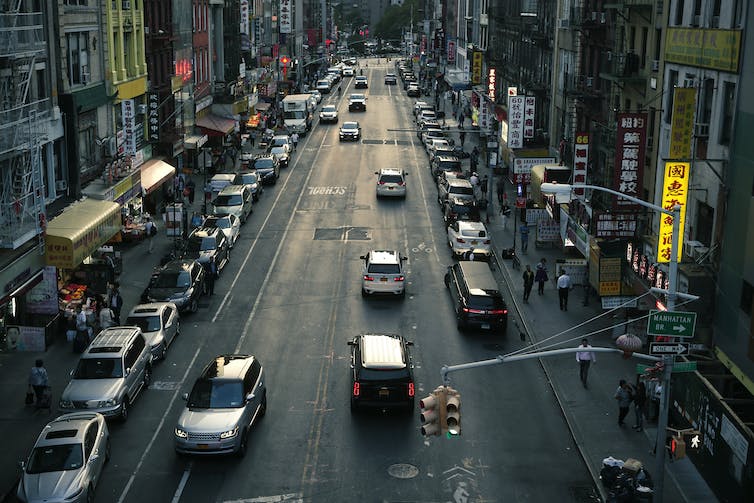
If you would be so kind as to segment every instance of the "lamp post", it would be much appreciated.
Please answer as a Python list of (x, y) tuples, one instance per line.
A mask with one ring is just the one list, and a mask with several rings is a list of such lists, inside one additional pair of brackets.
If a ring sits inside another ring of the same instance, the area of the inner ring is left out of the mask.
[[(614, 190), (599, 186), (584, 184), (573, 184), (543, 183), (540, 188), (541, 193), (555, 195), (556, 199), (558, 195), (569, 195), (573, 189), (588, 189), (602, 191), (623, 198), (650, 209), (660, 212), (673, 218), (671, 254), (669, 261), (669, 289), (665, 292), (667, 296), (667, 311), (674, 311), (677, 296), (678, 258), (678, 247), (680, 231), (680, 217), (681, 205), (676, 205), (670, 210)], [(672, 369), (675, 361), (675, 355), (663, 355), (663, 369), (656, 442), (655, 447), (655, 481), (654, 502), (662, 503), (664, 484), (665, 442), (669, 411), (669, 399)]]

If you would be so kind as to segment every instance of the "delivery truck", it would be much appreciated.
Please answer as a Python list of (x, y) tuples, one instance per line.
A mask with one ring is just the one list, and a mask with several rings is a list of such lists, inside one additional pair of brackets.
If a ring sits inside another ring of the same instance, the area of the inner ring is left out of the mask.
[(297, 132), (300, 135), (304, 135), (311, 129), (312, 121), (309, 104), (310, 94), (295, 94), (286, 96), (283, 100), (283, 112), (284, 124), (289, 133)]

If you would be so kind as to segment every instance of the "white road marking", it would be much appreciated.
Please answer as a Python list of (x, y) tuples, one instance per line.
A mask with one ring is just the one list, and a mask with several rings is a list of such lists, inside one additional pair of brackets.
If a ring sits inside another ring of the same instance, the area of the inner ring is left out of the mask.
[(171, 391), (176, 389), (180, 386), (181, 382), (177, 381), (154, 381), (149, 385), (149, 389), (159, 391)]
[(285, 494), (242, 499), (226, 500), (220, 503), (266, 503), (287, 502), (300, 503), (304, 501), (302, 493), (288, 493), (290, 494)]
[(193, 464), (191, 461), (183, 474), (177, 489), (172, 500), (172, 503), (178, 503), (188, 480)]

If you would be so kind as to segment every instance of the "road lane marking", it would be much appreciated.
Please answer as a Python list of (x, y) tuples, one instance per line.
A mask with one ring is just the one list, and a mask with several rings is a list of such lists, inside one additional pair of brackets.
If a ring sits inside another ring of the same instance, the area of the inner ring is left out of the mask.
[(189, 462), (187, 467), (183, 474), (172, 500), (172, 503), (178, 503), (188, 480), (194, 462)]
[(229, 500), (226, 500), (220, 503), (275, 503), (284, 502), (301, 503), (304, 501), (302, 493), (290, 493), (278, 495)]

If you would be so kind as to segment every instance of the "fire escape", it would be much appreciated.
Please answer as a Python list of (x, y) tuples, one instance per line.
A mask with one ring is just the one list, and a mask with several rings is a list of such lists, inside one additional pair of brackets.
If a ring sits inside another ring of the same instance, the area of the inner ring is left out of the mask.
[(49, 134), (49, 100), (30, 101), (30, 93), (36, 60), (44, 56), (46, 49), (43, 13), (39, 12), (24, 12), (30, 3), (23, 0), (0, 0), (0, 248), (16, 249), (31, 239), (37, 239), (40, 253), (44, 253), (44, 228), (46, 224), (45, 203), (43, 180), (42, 146)]

